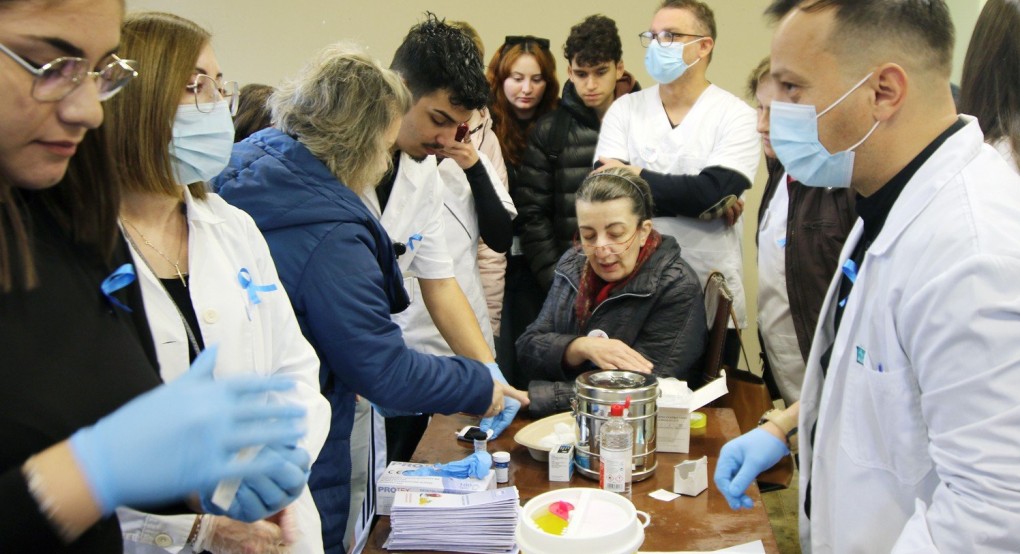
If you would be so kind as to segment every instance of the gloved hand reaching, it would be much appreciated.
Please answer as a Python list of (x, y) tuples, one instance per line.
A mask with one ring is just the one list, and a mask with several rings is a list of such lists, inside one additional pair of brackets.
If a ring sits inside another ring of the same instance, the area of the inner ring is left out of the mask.
[(746, 494), (746, 490), (759, 474), (775, 465), (784, 456), (789, 453), (789, 449), (780, 439), (761, 428), (757, 428), (726, 443), (721, 450), (714, 477), (715, 484), (727, 500), (732, 509), (753, 508), (753, 502)]
[(186, 375), (136, 398), (90, 427), (80, 429), (69, 439), (73, 454), (102, 513), (109, 514), (118, 506), (144, 507), (178, 501), (193, 493), (209, 495), (221, 479), (246, 478), (275, 474), (284, 469), (290, 460), (264, 457), (241, 463), (233, 461), (235, 454), (245, 446), (295, 444), (305, 433), (303, 421), (305, 409), (295, 404), (266, 404), (266, 392), (290, 390), (295, 382), (286, 378), (239, 377), (213, 381), (216, 350), (214, 345), (201, 353)]
[[(491, 429), (493, 433), (490, 440), (498, 437), (502, 431), (508, 427), (521, 408), (522, 405), (520, 401), (508, 395), (504, 395), (504, 409), (496, 416), (485, 418), (480, 422), (479, 427), (482, 431), (487, 431)], [(484, 364), (489, 370), (493, 380), (509, 387), (508, 383), (497, 364), (493, 362)]]
[(227, 516), (232, 519), (247, 522), (258, 521), (276, 513), (298, 498), (307, 482), (311, 461), (309, 454), (303, 449), (293, 446), (272, 445), (259, 450), (253, 462), (274, 468), (272, 471), (247, 477), (243, 479), (228, 510), (221, 509), (210, 501), (211, 494), (201, 496), (202, 509), (208, 513)]
[(490, 454), (486, 452), (475, 452), (461, 460), (403, 471), (403, 475), (418, 476), (430, 476), (483, 479), (488, 475), (492, 465), (492, 459)]

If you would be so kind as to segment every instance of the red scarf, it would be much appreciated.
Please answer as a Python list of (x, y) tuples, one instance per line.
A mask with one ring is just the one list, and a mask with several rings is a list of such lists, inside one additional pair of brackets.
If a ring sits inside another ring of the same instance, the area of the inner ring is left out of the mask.
[(579, 281), (578, 293), (575, 303), (575, 312), (578, 322), (579, 330), (585, 330), (588, 322), (595, 308), (608, 298), (613, 291), (624, 286), (637, 275), (643, 265), (657, 249), (661, 245), (662, 239), (661, 234), (653, 229), (645, 243), (640, 249), (633, 271), (625, 278), (615, 282), (608, 283), (598, 276), (591, 267), (590, 261), (585, 262)]

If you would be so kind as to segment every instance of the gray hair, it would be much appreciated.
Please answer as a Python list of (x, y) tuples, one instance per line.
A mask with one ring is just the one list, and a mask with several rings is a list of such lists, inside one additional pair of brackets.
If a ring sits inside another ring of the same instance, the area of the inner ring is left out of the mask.
[(654, 212), (654, 207), (650, 187), (644, 179), (622, 167), (615, 167), (588, 176), (578, 188), (575, 198), (575, 202), (583, 201), (591, 203), (596, 202), (605, 202), (623, 198), (631, 199), (633, 213), (638, 216), (640, 222), (652, 219)]
[(340, 181), (357, 193), (377, 183), (392, 163), (385, 135), (392, 123), (410, 109), (412, 101), (409, 91), (396, 73), (383, 67), (360, 48), (349, 43), (337, 43), (322, 50), (295, 79), (285, 82), (269, 99), (273, 125), (283, 132), (294, 136), (328, 167)]

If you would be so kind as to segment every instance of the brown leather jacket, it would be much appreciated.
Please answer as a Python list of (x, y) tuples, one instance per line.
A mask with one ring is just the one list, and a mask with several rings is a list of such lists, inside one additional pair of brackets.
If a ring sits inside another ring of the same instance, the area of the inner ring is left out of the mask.
[[(857, 217), (854, 207), (856, 193), (851, 189), (833, 189), (807, 186), (797, 182), (789, 183), (789, 206), (785, 264), (788, 296), (799, 347), (806, 363), (821, 308), (830, 283), (836, 272), (841, 249)], [(758, 229), (760, 229), (762, 218), (778, 186), (785, 185), (785, 171), (779, 160), (767, 159), (768, 177), (758, 216)]]

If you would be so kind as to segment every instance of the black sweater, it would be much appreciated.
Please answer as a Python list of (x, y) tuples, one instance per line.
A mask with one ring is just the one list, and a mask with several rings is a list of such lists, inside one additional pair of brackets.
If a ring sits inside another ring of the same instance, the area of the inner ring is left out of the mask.
[[(122, 243), (114, 261), (107, 263), (90, 249), (73, 243), (39, 205), (29, 198), (34, 255), (40, 285), (30, 291), (0, 292), (0, 469), (0, 552), (123, 552), (120, 528), (115, 516), (100, 521), (69, 547), (62, 544), (28, 491), (19, 467), (32, 455), (69, 437), (75, 430), (90, 424), (161, 382), (143, 347), (130, 314), (112, 306), (100, 291), (100, 283), (130, 255)], [(138, 284), (115, 294), (145, 320)]]

